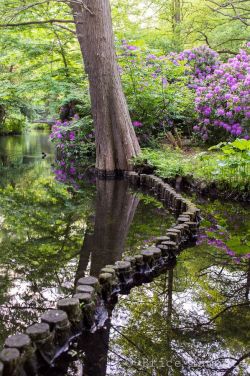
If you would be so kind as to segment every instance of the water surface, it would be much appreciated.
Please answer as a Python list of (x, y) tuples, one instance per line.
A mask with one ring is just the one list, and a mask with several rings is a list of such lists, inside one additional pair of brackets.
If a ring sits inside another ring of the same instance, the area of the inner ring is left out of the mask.
[[(154, 242), (154, 237), (165, 233), (166, 229), (175, 221), (173, 214), (164, 209), (156, 199), (145, 194), (132, 192), (125, 181), (86, 181), (73, 165), (68, 172), (62, 166), (51, 165), (54, 160), (54, 149), (49, 140), (47, 132), (34, 132), (19, 136), (0, 138), (0, 344), (7, 335), (21, 330), (36, 320), (45, 309), (54, 306), (59, 297), (70, 295), (78, 278), (84, 275), (97, 275), (102, 267), (121, 259), (122, 255), (132, 255)], [(195, 199), (202, 210), (203, 219), (197, 246), (183, 251), (169, 270), (150, 283), (133, 289), (129, 296), (121, 296), (104, 328), (93, 334), (84, 335), (65, 357), (46, 375), (130, 376), (155, 375), (248, 375), (250, 371), (249, 355), (250, 331), (249, 294), (250, 288), (249, 221), (249, 208), (239, 204)]]

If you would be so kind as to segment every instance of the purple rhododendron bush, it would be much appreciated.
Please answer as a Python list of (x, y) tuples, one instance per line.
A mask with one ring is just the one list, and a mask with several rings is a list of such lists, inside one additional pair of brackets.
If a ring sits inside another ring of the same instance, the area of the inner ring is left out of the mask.
[(194, 126), (194, 130), (205, 140), (211, 139), (216, 142), (217, 138), (223, 139), (240, 137), (249, 138), (250, 112), (250, 57), (249, 50), (240, 50), (239, 54), (234, 57), (229, 59), (226, 63), (221, 64), (216, 68), (212, 74), (208, 74), (204, 79), (202, 78), (198, 81), (196, 89), (195, 107), (199, 117), (199, 123)]
[(180, 65), (184, 63), (187, 68), (187, 74), (189, 74), (191, 78), (190, 87), (196, 87), (200, 82), (200, 80), (204, 80), (208, 75), (213, 73), (217, 69), (221, 63), (218, 53), (214, 51), (207, 46), (205, 45), (189, 50), (185, 50), (179, 54), (173, 53), (168, 54), (168, 58), (176, 65)]
[(124, 41), (118, 48), (118, 61), (123, 87), (127, 100), (132, 120), (132, 123), (135, 128), (140, 142), (142, 146), (148, 145), (155, 139), (164, 137), (167, 131), (171, 131), (176, 127), (182, 132), (191, 134), (196, 115), (194, 106), (195, 92), (188, 87), (189, 81), (189, 77), (186, 73), (187, 69), (183, 61), (178, 64), (158, 50), (151, 51), (146, 48), (133, 46)]

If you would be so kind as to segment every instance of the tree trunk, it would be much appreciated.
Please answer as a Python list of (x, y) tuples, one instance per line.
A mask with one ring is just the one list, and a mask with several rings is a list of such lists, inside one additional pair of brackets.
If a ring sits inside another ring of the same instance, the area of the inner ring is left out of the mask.
[(181, 23), (181, 1), (179, 0), (172, 0), (172, 26), (174, 41), (177, 47), (181, 45), (181, 27), (180, 29)]
[(96, 166), (97, 170), (107, 175), (117, 172), (131, 169), (130, 159), (138, 154), (140, 148), (131, 121), (126, 101), (123, 92), (115, 53), (110, 6), (109, 0), (85, 0), (82, 4), (72, 1), (71, 6), (76, 24), (76, 31), (89, 81), (92, 110), (95, 128), (96, 146)]

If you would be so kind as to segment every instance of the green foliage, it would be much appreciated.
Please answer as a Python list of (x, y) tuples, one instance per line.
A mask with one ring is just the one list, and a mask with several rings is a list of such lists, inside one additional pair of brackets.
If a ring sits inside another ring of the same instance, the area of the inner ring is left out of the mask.
[[(118, 61), (121, 69), (121, 75), (124, 89), (132, 119), (133, 121), (142, 123), (141, 127), (136, 129), (142, 143), (148, 143), (151, 137), (163, 136), (176, 125), (186, 133), (190, 133), (195, 116), (194, 107), (194, 93), (187, 87), (188, 77), (185, 73), (187, 69), (184, 65), (184, 63), (177, 66), (166, 57), (162, 56), (162, 50), (150, 50), (147, 48), (132, 46), (123, 43), (119, 51)], [(137, 48), (131, 51), (130, 48)]]
[(240, 153), (242, 157), (246, 159), (249, 157), (250, 153), (250, 140), (242, 139), (236, 139), (235, 141), (231, 142), (222, 142), (210, 148), (209, 150), (222, 150), (224, 154), (229, 155), (236, 155)]
[(209, 150), (213, 150), (217, 149), (222, 151), (214, 161), (212, 157), (208, 158), (208, 162), (214, 164), (214, 169), (211, 165), (211, 174), (215, 176), (218, 175), (222, 179), (230, 182), (230, 185), (235, 188), (243, 189), (247, 188), (250, 182), (249, 178), (250, 174), (250, 140), (240, 139), (236, 139), (235, 141), (227, 143), (221, 143), (209, 149)]
[[(15, 111), (16, 107), (16, 98), (33, 110), (32, 116), (36, 118), (50, 118), (57, 117), (61, 102), (69, 95), (76, 93), (80, 93), (87, 85), (82, 65), (81, 55), (74, 34), (52, 24), (45, 24), (38, 27), (22, 27), (1, 29), (0, 42), (0, 78), (1, 82), (0, 103), (3, 95), (11, 106), (10, 111)], [(14, 3), (9, 1), (3, 2), (1, 0), (0, 5), (1, 13), (4, 15), (1, 22), (18, 22), (35, 21), (45, 18), (61, 18), (65, 17), (68, 7), (62, 3), (57, 8), (57, 4), (50, 5), (42, 2), (33, 7), (31, 1), (27, 1), (25, 5), (19, 1)]]
[(155, 168), (158, 175), (164, 178), (172, 178), (178, 176), (185, 176), (192, 175), (195, 179), (202, 180), (207, 183), (216, 182), (218, 188), (223, 189), (227, 186), (233, 190), (237, 190), (248, 191), (250, 184), (250, 167), (249, 140), (237, 140), (231, 143), (223, 143), (216, 147), (222, 150), (219, 152), (197, 152), (194, 154), (188, 154), (182, 151), (174, 150), (169, 147), (164, 147), (160, 150), (147, 149), (143, 149), (142, 154), (134, 161), (135, 165), (147, 164)]
[(147, 148), (142, 150), (142, 152), (140, 156), (134, 159), (134, 164), (138, 167), (145, 164), (155, 169), (155, 173), (159, 176), (166, 178), (174, 178), (177, 176), (182, 176), (186, 174), (185, 167), (183, 162), (184, 160), (183, 155), (180, 151), (171, 149), (170, 147), (164, 147), (160, 150), (152, 149)]
[[(162, 64), (158, 60), (157, 65), (163, 70), (158, 79), (153, 79), (154, 67), (147, 63), (145, 59), (148, 53), (160, 55), (207, 43), (214, 49), (227, 53), (236, 52), (247, 38), (247, 30), (239, 19), (230, 19), (213, 11), (205, 1), (192, 0), (190, 4), (180, 3), (181, 21), (176, 25), (175, 18), (174, 3), (158, 0), (141, 2), (137, 0), (122, 1), (114, 0), (111, 2), (112, 8), (114, 29), (117, 40), (127, 39), (141, 48), (140, 52), (133, 53), (130, 60), (125, 56), (120, 56), (120, 62), (124, 69), (123, 78), (124, 86), (133, 120), (142, 122), (144, 127), (137, 130), (141, 140), (147, 142), (150, 136), (164, 133), (171, 125), (171, 121), (184, 127), (184, 131), (189, 129), (194, 117), (192, 92), (185, 87), (185, 79), (180, 68)], [(81, 97), (88, 87), (87, 77), (83, 70), (80, 49), (74, 34), (74, 24), (62, 25), (56, 22), (23, 26), (1, 28), (0, 43), (0, 78), (1, 82), (0, 105), (3, 104), (10, 115), (19, 110), (29, 118), (57, 118), (60, 106), (71, 97)], [(0, 10), (3, 16), (1, 23), (15, 23), (43, 21), (50, 19), (72, 20), (67, 3), (47, 2), (40, 2), (33, 4), (32, 0), (11, 2), (13, 1), (0, 1)], [(164, 88), (160, 77), (166, 77), (169, 82)]]
[(4, 122), (0, 128), (0, 135), (1, 133), (6, 134), (21, 134), (24, 129), (26, 125), (26, 117), (20, 113), (17, 113), (11, 112), (10, 116), (7, 117), (4, 121)]

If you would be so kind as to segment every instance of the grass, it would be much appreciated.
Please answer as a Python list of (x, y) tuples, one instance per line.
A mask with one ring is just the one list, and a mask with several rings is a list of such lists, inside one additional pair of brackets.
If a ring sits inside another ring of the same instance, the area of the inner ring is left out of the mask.
[(206, 183), (216, 183), (217, 188), (229, 187), (233, 190), (248, 190), (250, 183), (250, 154), (248, 159), (243, 159), (240, 154), (227, 156), (220, 151), (212, 151), (190, 150), (189, 152), (180, 150), (176, 150), (168, 146), (163, 146), (157, 150), (155, 149), (143, 149), (141, 155), (134, 160), (136, 166), (144, 165), (145, 164), (154, 168), (155, 168), (155, 172), (159, 177), (170, 179), (179, 176), (191, 176), (195, 179)]

